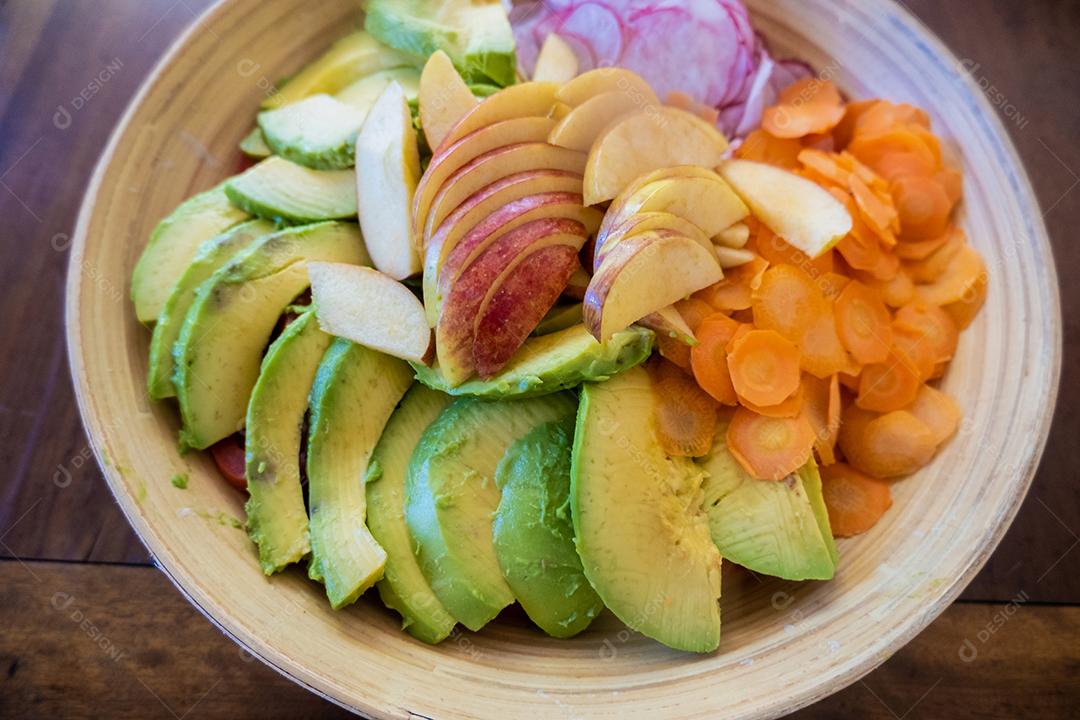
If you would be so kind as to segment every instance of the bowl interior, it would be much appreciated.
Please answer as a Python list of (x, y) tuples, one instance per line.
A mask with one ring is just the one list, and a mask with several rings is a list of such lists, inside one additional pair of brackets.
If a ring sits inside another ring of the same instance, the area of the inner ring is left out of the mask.
[[(355, 0), (225, 0), (184, 35), (131, 107), (96, 172), (81, 214), (69, 279), (68, 330), (75, 381), (83, 416), (114, 493), (137, 532), (178, 587), (221, 628), (278, 670), (344, 705), (378, 716), (481, 717), (759, 717), (789, 711), (838, 689), (877, 665), (941, 611), (985, 561), (1018, 507), (1041, 451), (1056, 391), (1060, 353), (1060, 326), (1055, 273), (1038, 207), (1017, 157), (1000, 123), (957, 61), (909, 15), (885, 0), (750, 0), (756, 21), (776, 49), (806, 58), (853, 96), (906, 100), (927, 108), (965, 174), (964, 228), (987, 261), (991, 279), (987, 307), (966, 334), (944, 385), (966, 411), (961, 432), (926, 470), (894, 486), (894, 507), (871, 533), (840, 545), (841, 569), (833, 582), (796, 584), (767, 580), (728, 568), (722, 605), (724, 632), (720, 652), (702, 657), (673, 652), (626, 629), (608, 614), (570, 642), (545, 638), (513, 610), (481, 633), (461, 632), (433, 649), (400, 632), (397, 619), (369, 596), (347, 611), (331, 612), (320, 589), (297, 569), (268, 580), (260, 573), (252, 547), (233, 521), (243, 519), (242, 499), (219, 480), (205, 457), (177, 455), (175, 408), (145, 399), (147, 331), (136, 323), (126, 298), (130, 272), (153, 225), (182, 199), (240, 169), (237, 146), (270, 82), (293, 71), (352, 26), (357, 16)], [(168, 479), (184, 471), (191, 477), (188, 490), (174, 489)]]

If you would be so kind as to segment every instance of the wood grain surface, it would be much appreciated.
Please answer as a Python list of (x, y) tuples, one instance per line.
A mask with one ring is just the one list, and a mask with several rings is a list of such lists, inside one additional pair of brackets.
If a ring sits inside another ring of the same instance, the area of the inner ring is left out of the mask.
[[(326, 716), (335, 709), (254, 662), (243, 662), (238, 649), (193, 610), (159, 573), (146, 567), (148, 556), (118, 511), (91, 457), (72, 398), (62, 331), (62, 283), (75, 213), (94, 162), (126, 102), (172, 38), (209, 2), (205, 0), (10, 0), (0, 4), (0, 248), (2, 337), (0, 348), (0, 461), (6, 469), (0, 488), (0, 615), (6, 628), (0, 647), (0, 716), (184, 716), (198, 700), (197, 716), (233, 717), (257, 708), (262, 716)], [(1073, 484), (1080, 475), (1080, 359), (1077, 333), (1080, 290), (1069, 282), (1069, 271), (1080, 262), (1080, 248), (1073, 237), (1080, 220), (1080, 115), (1080, 86), (1073, 77), (1080, 60), (1080, 2), (1013, 3), (1006, 0), (908, 0), (907, 6), (947, 41), (997, 106), (1023, 156), (1043, 207), (1062, 275), (1066, 357), (1054, 429), (1029, 499), (1000, 547), (958, 603), (917, 640), (861, 683), (801, 713), (806, 717), (1067, 717), (1080, 701), (1075, 682), (1080, 631), (1075, 603), (1080, 602), (1080, 509)], [(977, 645), (974, 661), (963, 662), (964, 639)], [(54, 608), (57, 591), (77, 598), (61, 610)], [(99, 633), (70, 618), (76, 609)], [(1021, 605), (1002, 620), (1002, 612), (1018, 597)], [(102, 643), (125, 654), (114, 660)]]

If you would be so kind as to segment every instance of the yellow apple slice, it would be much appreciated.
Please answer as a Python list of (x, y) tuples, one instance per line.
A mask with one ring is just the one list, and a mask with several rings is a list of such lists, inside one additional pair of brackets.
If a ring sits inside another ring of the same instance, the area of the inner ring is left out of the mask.
[(676, 108), (665, 107), (658, 110), (648, 109), (639, 111), (620, 120), (603, 132), (591, 149), (585, 173), (585, 202), (590, 205), (613, 199), (635, 179), (648, 172), (661, 168), (684, 165), (714, 168), (722, 162), (728, 141), (715, 127), (693, 114)]
[(785, 241), (812, 258), (820, 256), (851, 231), (852, 219), (844, 205), (818, 184), (779, 167), (745, 160), (734, 160), (724, 163), (720, 170), (722, 175), (747, 204), (754, 216)]
[(693, 331), (674, 305), (670, 305), (641, 318), (636, 324), (654, 331), (659, 335), (663, 335), (676, 340), (684, 344), (692, 346), (698, 342)]
[(693, 239), (712, 250), (713, 245), (710, 239), (702, 229), (689, 220), (666, 211), (647, 211), (634, 214), (605, 235), (602, 242), (598, 234), (594, 252), (594, 266), (599, 267), (605, 255), (615, 244), (628, 237), (655, 230), (669, 230)]
[(695, 240), (669, 231), (657, 230), (628, 238), (614, 246), (591, 280), (583, 306), (584, 323), (591, 334), (601, 342), (646, 316), (722, 279), (722, 272), (714, 253)]
[(554, 33), (549, 33), (538, 55), (533, 74), (533, 81), (545, 82), (566, 83), (578, 74), (579, 63), (576, 55), (567, 43)]
[(414, 198), (413, 215), (417, 244), (421, 244), (426, 218), (432, 201), (448, 177), (477, 157), (498, 148), (528, 142), (545, 142), (555, 124), (553, 119), (542, 117), (522, 117), (507, 120), (490, 125), (468, 135), (448, 146), (432, 158), (418, 185)]
[(444, 148), (478, 130), (505, 120), (526, 117), (548, 117), (555, 102), (555, 94), (559, 87), (558, 83), (546, 82), (526, 82), (507, 87), (486, 98), (453, 126), (436, 150), (436, 154), (441, 154)]
[(429, 146), (433, 148), (438, 147), (454, 125), (478, 105), (478, 101), (459, 74), (448, 55), (443, 50), (438, 50), (430, 56), (424, 66), (420, 79), (418, 96), (421, 125)]
[(647, 99), (618, 90), (613, 90), (591, 97), (569, 111), (557, 124), (549, 137), (549, 143), (584, 152), (588, 152), (602, 132), (620, 118), (640, 110), (647, 105), (658, 106), (660, 102), (654, 97)]
[(415, 362), (428, 362), (431, 343), (431, 332), (425, 319), (422, 305), (408, 288), (390, 277), (371, 268), (341, 263), (309, 262), (307, 268), (319, 325), (327, 333), (344, 338), (395, 357)]
[(655, 105), (659, 105), (655, 93), (647, 81), (639, 75), (627, 69), (615, 67), (602, 67), (581, 74), (560, 87), (555, 95), (556, 99), (571, 106), (580, 105), (590, 98), (606, 92), (618, 91), (641, 100), (640, 108), (648, 104), (650, 97)]
[(536, 143), (524, 143), (498, 148), (478, 156), (447, 178), (432, 201), (424, 223), (424, 237), (430, 237), (431, 232), (455, 209), (470, 196), (489, 184), (509, 175), (530, 170), (545, 169), (569, 172), (581, 175), (585, 167), (587, 157), (582, 153), (540, 142)]
[(357, 136), (355, 153), (359, 223), (374, 267), (396, 280), (402, 280), (419, 272), (422, 267), (412, 239), (411, 207), (414, 193), (420, 174), (420, 166), (416, 135), (404, 90), (397, 82), (391, 82), (375, 102)]

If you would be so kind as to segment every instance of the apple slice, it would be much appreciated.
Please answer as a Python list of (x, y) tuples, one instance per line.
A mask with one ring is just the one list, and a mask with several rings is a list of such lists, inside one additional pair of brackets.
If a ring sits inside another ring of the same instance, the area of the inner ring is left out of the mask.
[(449, 177), (478, 156), (501, 147), (530, 142), (545, 142), (555, 124), (554, 120), (544, 117), (521, 117), (499, 122), (476, 131), (444, 149), (441, 153), (434, 155), (419, 183), (414, 197), (413, 212), (415, 230), (419, 233), (423, 230), (430, 205), (435, 196)]
[(670, 305), (639, 319), (636, 324), (654, 331), (659, 335), (664, 335), (690, 346), (696, 345), (697, 341), (693, 331), (674, 305)]
[(486, 297), (479, 311), (474, 328), (473, 358), (478, 374), (483, 378), (490, 378), (505, 366), (554, 305), (579, 264), (576, 249), (570, 245), (554, 245), (539, 249), (526, 257), (502, 279), (501, 283)]
[(576, 250), (585, 241), (585, 227), (573, 220), (548, 218), (525, 224), (503, 235), (486, 249), (457, 279), (449, 291), (436, 327), (436, 350), (440, 369), (450, 386), (457, 386), (473, 375), (475, 368), (473, 353), (476, 319), (486, 299), (500, 284), (503, 278), (528, 256), (541, 248), (556, 245), (566, 245)]
[(510, 119), (528, 117), (547, 117), (555, 102), (555, 94), (560, 86), (552, 82), (525, 82), (507, 87), (486, 98), (452, 127), (434, 153), (439, 155), (452, 144), (472, 133), (489, 126)]
[(594, 267), (599, 267), (602, 263), (607, 251), (622, 239), (653, 230), (670, 230), (695, 240), (711, 250), (713, 246), (711, 240), (702, 229), (692, 222), (680, 216), (664, 211), (647, 211), (630, 215), (629, 218), (606, 234), (602, 239), (598, 234), (594, 252)]
[(395, 357), (414, 362), (428, 363), (431, 346), (431, 331), (427, 324), (421, 304), (409, 289), (389, 276), (371, 268), (341, 263), (309, 262), (307, 268), (319, 325), (327, 333), (344, 338)]
[(583, 73), (563, 85), (555, 94), (556, 99), (573, 107), (580, 105), (590, 98), (607, 92), (616, 91), (641, 100), (639, 107), (643, 107), (648, 104), (659, 105), (656, 94), (646, 80), (630, 70), (616, 67), (602, 67)]
[(542, 219), (571, 219), (585, 227), (585, 237), (594, 232), (600, 221), (600, 213), (596, 210), (582, 206), (580, 193), (545, 193), (539, 195), (527, 196), (508, 203), (486, 217), (452, 245), (448, 242), (430, 245), (425, 258), (425, 303), (429, 317), (437, 319), (444, 299), (463, 271), (467, 268), (493, 243), (520, 226)]
[(785, 241), (813, 259), (823, 254), (851, 231), (852, 218), (847, 209), (828, 191), (814, 182), (779, 167), (745, 160), (732, 160), (723, 164), (719, 172), (748, 205), (754, 216)]
[(618, 90), (614, 90), (591, 97), (569, 111), (557, 124), (549, 137), (550, 143), (587, 153), (602, 133), (616, 121), (649, 105), (656, 107), (660, 102), (654, 97), (650, 99)]
[(588, 286), (591, 280), (591, 276), (584, 266), (580, 264), (580, 256), (578, 265), (568, 281), (563, 294), (567, 297), (579, 301), (583, 300), (587, 291)]
[(530, 170), (547, 169), (581, 174), (585, 168), (586, 156), (582, 153), (540, 142), (536, 143), (524, 143), (498, 148), (477, 157), (461, 168), (447, 179), (432, 201), (423, 226), (425, 237), (429, 237), (433, 231), (447, 216), (470, 196), (484, 187), (506, 176)]
[(545, 40), (538, 55), (535, 65), (532, 80), (542, 82), (553, 82), (561, 84), (568, 82), (578, 74), (579, 64), (577, 56), (567, 43), (554, 33), (550, 33)]
[(664, 107), (657, 110), (650, 108), (641, 110), (618, 121), (603, 132), (591, 149), (585, 173), (585, 201), (590, 205), (613, 199), (636, 178), (652, 170), (681, 165), (690, 165), (713, 168), (720, 164), (728, 144), (722, 133), (713, 126), (693, 114), (677, 108)]
[(434, 148), (438, 147), (454, 125), (478, 105), (478, 101), (455, 68), (449, 56), (442, 50), (438, 50), (427, 59), (420, 77), (418, 97), (421, 123), (429, 147)]
[(421, 271), (420, 259), (412, 241), (411, 207), (413, 196), (420, 174), (420, 166), (416, 135), (404, 91), (397, 82), (391, 82), (375, 102), (357, 136), (355, 153), (357, 197), (359, 221), (368, 251), (375, 268), (397, 280), (402, 280)]
[(584, 323), (592, 335), (602, 342), (644, 317), (720, 280), (723, 274), (714, 253), (695, 240), (670, 231), (656, 230), (628, 238), (613, 247), (592, 279), (584, 301)]

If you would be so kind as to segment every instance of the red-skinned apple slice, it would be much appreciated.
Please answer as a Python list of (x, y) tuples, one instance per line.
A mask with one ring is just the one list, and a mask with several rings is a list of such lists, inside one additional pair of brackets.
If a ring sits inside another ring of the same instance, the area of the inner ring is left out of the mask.
[(670, 212), (658, 211), (647, 211), (632, 215), (625, 221), (607, 233), (602, 242), (595, 245), (594, 256), (594, 267), (600, 267), (608, 250), (624, 238), (652, 230), (670, 230), (694, 239), (706, 247), (712, 249), (712, 242), (702, 229), (692, 222)]
[(477, 191), (503, 177), (525, 171), (543, 169), (571, 172), (580, 175), (584, 169), (586, 158), (584, 154), (543, 143), (523, 143), (498, 148), (478, 156), (447, 178), (433, 199), (423, 225), (425, 237), (430, 237), (436, 227), (455, 209)]
[(509, 119), (528, 117), (548, 117), (555, 102), (555, 95), (560, 86), (552, 82), (526, 82), (509, 86), (486, 98), (452, 127), (438, 148), (434, 149), (434, 154), (441, 155), (445, 149), (471, 133)]
[(603, 342), (640, 319), (722, 279), (722, 271), (713, 252), (705, 248), (695, 240), (670, 231), (657, 230), (643, 233), (626, 239), (613, 246), (591, 281), (584, 303), (584, 323), (597, 340)]
[(623, 117), (646, 107), (657, 107), (661, 104), (655, 95), (643, 96), (619, 90), (611, 90), (589, 98), (579, 105), (573, 108), (557, 124), (548, 139), (553, 144), (587, 153), (599, 136), (613, 123)]
[(652, 330), (659, 335), (664, 335), (690, 346), (696, 345), (697, 341), (694, 333), (673, 304), (643, 317), (637, 321), (638, 325)]
[(579, 265), (575, 248), (567, 245), (553, 245), (533, 252), (518, 264), (487, 297), (480, 309), (474, 327), (473, 358), (478, 374), (485, 379), (494, 375), (509, 361), (557, 301), (571, 275)]
[(555, 124), (553, 119), (545, 117), (516, 117), (484, 127), (462, 138), (435, 155), (419, 181), (414, 197), (412, 209), (414, 225), (419, 249), (427, 215), (432, 201), (447, 178), (478, 156), (498, 148), (528, 142), (545, 142)]
[(456, 387), (474, 374), (473, 345), (476, 318), (487, 297), (500, 285), (502, 279), (530, 254), (544, 247), (555, 245), (567, 245), (576, 251), (584, 241), (586, 231), (582, 223), (562, 218), (548, 218), (527, 223), (503, 235), (488, 247), (460, 275), (447, 294), (436, 328), (436, 350), (440, 368), (448, 383)]

